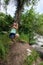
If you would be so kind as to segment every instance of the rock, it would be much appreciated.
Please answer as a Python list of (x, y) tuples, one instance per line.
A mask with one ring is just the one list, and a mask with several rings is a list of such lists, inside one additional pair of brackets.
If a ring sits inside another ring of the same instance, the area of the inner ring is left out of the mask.
[(42, 47), (39, 45), (32, 45), (32, 46), (39, 54), (42, 59), (43, 57), (43, 47)]
[(43, 36), (39, 35), (40, 34), (35, 34), (34, 39), (36, 40), (36, 44), (41, 45), (39, 46), (43, 45)]
[(31, 51), (32, 52), (30, 49), (26, 49), (27, 51), (27, 56), (31, 55)]

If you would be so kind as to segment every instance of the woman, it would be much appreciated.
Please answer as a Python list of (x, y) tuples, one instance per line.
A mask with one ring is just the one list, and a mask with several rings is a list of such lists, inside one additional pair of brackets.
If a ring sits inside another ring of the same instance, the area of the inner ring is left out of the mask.
[(10, 33), (9, 37), (10, 37), (13, 42), (14, 42), (14, 39), (19, 37), (19, 34), (17, 34), (18, 27), (18, 23), (16, 23), (14, 22), (11, 30)]

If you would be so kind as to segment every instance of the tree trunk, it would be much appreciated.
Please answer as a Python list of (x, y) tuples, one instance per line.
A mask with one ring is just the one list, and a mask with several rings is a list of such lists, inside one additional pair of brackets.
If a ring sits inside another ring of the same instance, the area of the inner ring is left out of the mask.
[(21, 10), (17, 10), (15, 14), (15, 20), (19, 25), (20, 22)]
[(18, 0), (17, 5), (17, 9), (15, 15), (15, 20), (19, 25), (20, 21), (20, 18), (22, 10), (23, 10), (24, 0), (22, 2)]

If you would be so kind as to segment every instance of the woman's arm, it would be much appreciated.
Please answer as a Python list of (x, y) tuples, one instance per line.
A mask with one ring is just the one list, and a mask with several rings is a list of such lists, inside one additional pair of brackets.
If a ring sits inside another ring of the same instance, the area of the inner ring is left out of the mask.
[(18, 23), (14, 23), (13, 26), (13, 28), (18, 29)]

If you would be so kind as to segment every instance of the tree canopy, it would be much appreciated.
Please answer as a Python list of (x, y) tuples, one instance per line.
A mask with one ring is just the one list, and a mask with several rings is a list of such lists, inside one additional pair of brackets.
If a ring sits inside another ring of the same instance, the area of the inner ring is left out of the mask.
[[(20, 22), (20, 17), (22, 9), (23, 11), (24, 4), (29, 5), (29, 4), (33, 6), (34, 5), (35, 5), (38, 0), (16, 0), (17, 3), (16, 13), (15, 16), (15, 20), (18, 22)], [(15, 0), (14, 0), (14, 1), (15, 1)]]

